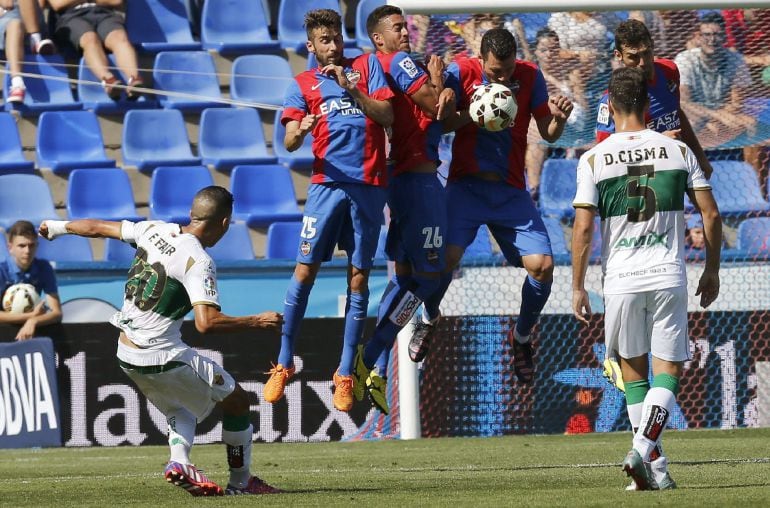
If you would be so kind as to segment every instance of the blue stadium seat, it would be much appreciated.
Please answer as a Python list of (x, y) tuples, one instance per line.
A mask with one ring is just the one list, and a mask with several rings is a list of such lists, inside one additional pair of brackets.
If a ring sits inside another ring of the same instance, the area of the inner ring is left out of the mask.
[(122, 263), (129, 263), (134, 259), (136, 251), (135, 247), (120, 240), (112, 238), (106, 238), (104, 246), (104, 260), (107, 261)]
[(180, 50), (197, 50), (201, 48), (200, 44), (193, 39), (187, 14), (182, 0), (126, 0), (126, 28), (130, 41), (137, 47), (147, 52), (171, 51)]
[(205, 2), (203, 6), (201, 38), (204, 49), (215, 50), (221, 54), (226, 54), (278, 50), (280, 46), (277, 40), (272, 40), (269, 33), (267, 17), (262, 2), (253, 0), (218, 0), (214, 2)]
[(539, 205), (543, 216), (553, 216), (559, 218), (570, 218), (574, 216), (574, 211), (572, 204), (576, 190), (576, 177), (577, 159), (547, 159), (544, 164), (541, 175)]
[[(61, 110), (73, 110), (82, 109), (82, 104), (74, 100), (68, 79), (69, 78), (63, 57), (56, 55), (42, 56), (42, 55), (26, 55), (22, 70), (25, 73), (42, 76), (39, 78), (25, 77), (26, 94), (22, 104), (5, 102), (4, 107), (6, 111), (16, 111), (25, 116), (39, 115), (42, 111)], [(10, 89), (11, 77), (10, 72), (6, 72), (4, 79), (3, 90), (4, 97), (8, 97)]]
[(374, 9), (385, 4), (385, 0), (360, 0), (356, 9), (356, 25), (355, 29), (356, 41), (357, 46), (362, 49), (370, 52), (374, 50), (373, 45), (368, 35), (366, 24), (367, 18)]
[(721, 215), (742, 215), (752, 212), (763, 212), (770, 211), (770, 204), (762, 196), (759, 181), (755, 169), (747, 162), (719, 160), (721, 161), (712, 161), (713, 172), (710, 181)]
[(235, 166), (231, 174), (231, 190), (234, 196), (234, 206), (233, 217), (238, 220), (245, 220), (249, 227), (267, 227), (271, 222), (300, 220), (302, 215), (298, 206), (291, 176), (287, 168), (277, 165), (251, 166)]
[(210, 256), (216, 261), (228, 261), (251, 260), (255, 258), (252, 244), (248, 229), (245, 223), (239, 222), (232, 222), (227, 232), (219, 242), (214, 246), (207, 249)]
[(122, 156), (124, 165), (137, 167), (140, 171), (149, 172), (159, 165), (200, 165), (200, 158), (193, 156), (190, 145), (182, 113), (177, 110), (132, 110), (127, 112), (125, 116), (122, 137)]
[(0, 233), (0, 262), (2, 262), (8, 259), (9, 254), (7, 248), (7, 238), (5, 234), (4, 233)]
[(11, 114), (2, 112), (0, 115), (0, 174), (17, 173), (31, 173), (34, 168), (34, 162), (26, 160), (23, 154), (21, 142), (15, 119)]
[(28, 220), (37, 226), (44, 219), (59, 219), (48, 184), (43, 178), (36, 175), (19, 174), (0, 175), (0, 227), (6, 229), (15, 222), (21, 219)]
[(267, 104), (278, 107), (283, 105), (285, 91), (293, 80), (293, 74), (288, 60), (276, 55), (245, 55), (237, 58), (233, 62), (230, 92), (232, 99), (249, 103)]
[(297, 255), (300, 235), (302, 228), (302, 221), (294, 222), (274, 222), (269, 226), (267, 234), (265, 259), (295, 259)]
[(222, 97), (214, 61), (211, 55), (204, 51), (165, 51), (157, 54), (153, 68), (153, 77), (155, 88), (162, 91), (183, 93), (201, 97), (197, 98), (160, 94), (158, 100), (162, 107), (177, 109), (187, 112), (197, 112), (210, 107), (228, 107), (228, 103), (218, 102)]
[(64, 235), (51, 242), (41, 238), (38, 243), (37, 257), (55, 262), (89, 262), (93, 261), (93, 254), (90, 242), (88, 238), (75, 235)]
[(567, 247), (565, 239), (564, 231), (558, 219), (551, 217), (542, 217), (551, 243), (552, 254), (555, 256), (560, 255), (566, 255), (569, 253)]
[[(306, 12), (315, 9), (331, 9), (341, 13), (339, 0), (281, 0), (278, 13), (278, 38), (282, 48), (291, 50), (299, 54), (307, 55), (306, 41), (307, 43), (307, 35), (304, 26), (304, 16)], [(355, 40), (351, 40), (344, 32), (343, 26), (343, 36), (345, 39), (345, 45), (351, 47), (355, 45)]]
[(760, 217), (758, 218), (749, 218), (744, 220), (739, 224), (737, 232), (737, 248), (750, 256), (758, 256), (756, 255), (770, 256), (770, 217)]
[(149, 197), (150, 218), (160, 220), (182, 224), (188, 224), (190, 220), (189, 214), (192, 201), (194, 196), (200, 189), (215, 184), (208, 169), (202, 166), (186, 166), (168, 167), (160, 166), (152, 174)]
[(93, 218), (116, 221), (121, 220), (139, 221), (144, 219), (137, 215), (133, 193), (128, 174), (120, 168), (102, 168), (98, 169), (74, 169), (69, 176), (67, 199), (67, 208), (69, 219)]
[(276, 111), (275, 116), (273, 134), (273, 150), (277, 157), (279, 162), (293, 170), (297, 170), (301, 169), (308, 170), (312, 168), (315, 159), (312, 151), (313, 135), (309, 132), (305, 138), (302, 146), (297, 150), (290, 152), (284, 147), (285, 128), (280, 120), (282, 111)]
[[(102, 114), (120, 114), (130, 109), (149, 108), (157, 107), (157, 102), (154, 95), (143, 95), (135, 101), (125, 100), (125, 93), (119, 101), (115, 101), (109, 98), (100, 83), (100, 79), (96, 77), (85, 63), (85, 59), (81, 58), (79, 64), (77, 90), (78, 98), (84, 108)], [(129, 79), (116, 68), (114, 54), (108, 55), (109, 65), (124, 83)]]
[[(356, 47), (352, 47), (350, 48), (344, 48), (343, 55), (347, 58), (354, 58), (364, 53), (362, 50)], [(307, 61), (307, 71), (317, 67), (317, 60), (314, 53), (309, 53)]]
[(268, 153), (260, 118), (256, 110), (251, 108), (214, 108), (204, 110), (201, 116), (199, 132), (199, 152), (204, 164), (214, 165), (216, 169), (222, 171), (232, 169), (235, 165), (250, 164), (275, 164), (278, 158)]
[(37, 130), (37, 144), (36, 148), (37, 166), (41, 168), (51, 168), (54, 173), (59, 174), (68, 173), (71, 169), (80, 168), (116, 167), (115, 161), (108, 158), (105, 152), (101, 129), (96, 115), (90, 111), (48, 111), (41, 114)]
[(463, 256), (463, 261), (467, 261), (469, 259), (492, 256), (493, 253), (490, 233), (486, 225), (482, 225), (478, 230), (474, 240), (466, 249)]

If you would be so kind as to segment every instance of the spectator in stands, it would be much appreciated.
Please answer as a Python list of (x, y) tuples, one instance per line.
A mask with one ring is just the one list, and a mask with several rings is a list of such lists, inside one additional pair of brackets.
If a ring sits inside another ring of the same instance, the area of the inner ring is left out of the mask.
[(481, 41), (484, 34), (489, 30), (495, 28), (499, 28), (503, 26), (503, 20), (500, 15), (492, 13), (480, 14), (475, 14), (467, 21), (454, 30), (462, 39), (462, 47), (455, 49), (455, 58), (462, 57), (470, 57), (479, 56)]
[(26, 31), (30, 37), (30, 47), (33, 53), (47, 55), (55, 53), (56, 48), (52, 41), (45, 36), (45, 20), (42, 14), (42, 10), (45, 6), (47, 0), (16, 0), (17, 6)]
[(756, 120), (752, 117), (742, 113), (742, 104), (747, 88), (751, 82), (747, 66), (741, 54), (724, 48), (725, 30), (724, 20), (719, 13), (710, 12), (701, 17), (697, 39), (697, 47), (681, 52), (674, 60), (680, 71), (682, 108), (687, 114), (697, 135), (705, 147), (714, 147), (731, 140), (746, 132), (753, 133), (756, 126)]
[(11, 77), (11, 84), (8, 96), (4, 98), (6, 102), (15, 103), (22, 103), (24, 100), (26, 87), (22, 76), (22, 63), (24, 55), (24, 41), (25, 33), (18, 9), (13, 0), (0, 0), (0, 51), (4, 49)]
[(33, 285), (38, 293), (46, 296), (32, 311), (19, 314), (14, 314), (0, 310), (0, 323), (8, 324), (21, 325), (16, 337), (17, 340), (25, 340), (35, 337), (38, 327), (61, 322), (62, 314), (55, 274), (53, 269), (49, 262), (35, 257), (38, 244), (38, 238), (35, 226), (30, 222), (23, 219), (14, 223), (7, 231), (7, 245), (10, 257), (0, 263), (0, 296), (11, 286), (20, 283), (27, 283)]
[(48, 0), (52, 8), (57, 11), (56, 35), (71, 42), (77, 48), (82, 49), (86, 63), (95, 76), (99, 77), (106, 93), (114, 100), (119, 100), (122, 94), (121, 80), (110, 70), (105, 48), (114, 54), (119, 68), (128, 79), (126, 94), (128, 100), (137, 100), (141, 93), (135, 88), (143, 86), (143, 81), (138, 72), (137, 56), (124, 28), (125, 16), (122, 10), (124, 0), (97, 0), (93, 2), (85, 0)]
[(394, 116), (390, 101), (393, 97), (381, 65), (374, 54), (361, 55), (351, 60), (343, 56), (342, 22), (339, 13), (330, 9), (317, 9), (305, 13), (308, 50), (316, 55), (320, 71), (314, 69), (297, 75), (286, 91), (282, 121), (286, 128), (284, 146), (289, 152), (298, 149), (310, 132), (314, 138), (312, 148), (315, 158), (298, 247), (297, 261), (284, 301), (285, 324), (282, 333), (281, 351), (263, 391), (265, 401), (275, 403), (283, 397), (286, 384), (295, 371), (294, 345), (316, 277), (323, 261), (330, 260), (336, 244), (348, 252), (348, 283), (342, 353), (338, 369), (333, 375), (334, 390), (333, 405), (338, 410), (349, 411), (353, 404), (353, 365), (357, 346), (362, 336), (369, 296), (369, 276), (380, 233), (386, 196), (385, 128), (392, 126)]
[(687, 218), (686, 223), (686, 227), (685, 242), (688, 248), (691, 249), (701, 250), (705, 248), (705, 239), (702, 219), (696, 214)]

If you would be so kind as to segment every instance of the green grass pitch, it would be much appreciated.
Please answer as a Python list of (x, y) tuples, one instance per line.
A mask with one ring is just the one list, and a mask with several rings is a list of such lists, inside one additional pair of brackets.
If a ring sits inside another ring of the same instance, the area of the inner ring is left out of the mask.
[[(670, 469), (680, 488), (674, 491), (648, 492), (624, 492), (628, 480), (619, 465), (630, 445), (630, 433), (536, 436), (514, 436), (495, 438), (456, 438), (382, 442), (254, 444), (252, 470), (272, 484), (287, 491), (282, 495), (195, 499), (181, 489), (166, 483), (161, 474), (168, 456), (166, 447), (70, 448), (10, 450), (0, 451), (0, 506), (174, 506), (194, 504), (198, 506), (231, 505), (290, 506), (617, 506), (770, 506), (770, 429), (667, 431), (664, 444), (671, 462)], [(223, 445), (195, 446), (192, 459), (216, 482), (227, 483), (227, 470)]]

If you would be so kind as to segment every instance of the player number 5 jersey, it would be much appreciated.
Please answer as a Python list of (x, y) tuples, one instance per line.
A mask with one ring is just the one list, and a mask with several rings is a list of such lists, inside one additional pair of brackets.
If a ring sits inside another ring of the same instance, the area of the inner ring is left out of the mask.
[(575, 207), (588, 206), (597, 207), (602, 220), (602, 262), (604, 274), (604, 294), (631, 293), (682, 286), (686, 285), (684, 250), (684, 197), (687, 189), (710, 189), (709, 185), (691, 150), (685, 144), (650, 130), (614, 134), (580, 157), (577, 173), (577, 192), (573, 203)]

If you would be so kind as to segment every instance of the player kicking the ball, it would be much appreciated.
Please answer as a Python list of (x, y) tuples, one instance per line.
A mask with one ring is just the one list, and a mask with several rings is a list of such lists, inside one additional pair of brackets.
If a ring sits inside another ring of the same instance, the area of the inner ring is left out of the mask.
[[(619, 357), (629, 418), (634, 429), (633, 446), (623, 462), (623, 470), (633, 478), (637, 491), (675, 486), (667, 472), (660, 478), (651, 473), (649, 465), (675, 402), (684, 361), (689, 359), (687, 324), (687, 291), (684, 248), (684, 197), (686, 193), (702, 214), (706, 244), (706, 263), (696, 291), (702, 307), (707, 307), (717, 298), (719, 290), (719, 260), (721, 245), (721, 219), (708, 182), (692, 151), (683, 143), (646, 128), (644, 120), (649, 103), (646, 77), (639, 68), (621, 68), (613, 72), (610, 82), (608, 107), (615, 121), (615, 132), (580, 158), (577, 173), (576, 211), (572, 243), (573, 285), (573, 313), (583, 323), (591, 310), (584, 282), (590, 255), (595, 213), (599, 211), (602, 221), (602, 255), (606, 350), (609, 357)], [(652, 352), (653, 387), (648, 382), (648, 355)]]
[[(118, 239), (137, 246), (137, 250), (128, 275), (122, 309), (109, 321), (120, 330), (117, 354), (120, 367), (167, 419), (170, 459), (164, 473), (167, 481), (183, 488), (194, 496), (207, 496), (247, 494), (268, 494), (281, 492), (250, 473), (253, 428), (249, 416), (249, 401), (246, 393), (222, 367), (198, 353), (182, 341), (180, 329), (184, 316), (193, 310), (196, 329), (203, 334), (255, 329), (280, 330), (282, 316), (275, 312), (233, 318), (220, 312), (215, 263), (203, 248), (214, 246), (228, 230), (231, 219), (233, 196), (223, 187), (211, 186), (199, 191), (194, 198), (190, 214), (191, 222), (185, 227), (160, 221), (117, 222), (89, 219), (70, 221), (44, 221), (39, 228), (40, 235), (50, 240), (65, 234)], [(222, 439), (226, 445), (230, 475), (228, 485), (224, 490), (191, 463), (190, 454), (195, 435), (196, 423), (204, 419), (219, 404), (223, 414)]]

